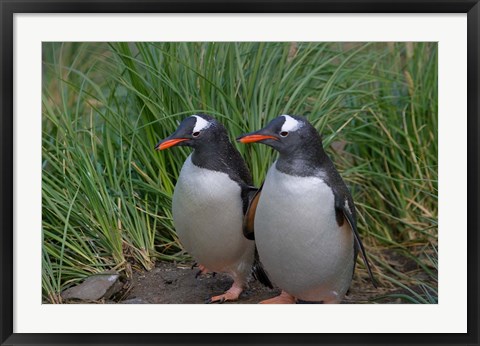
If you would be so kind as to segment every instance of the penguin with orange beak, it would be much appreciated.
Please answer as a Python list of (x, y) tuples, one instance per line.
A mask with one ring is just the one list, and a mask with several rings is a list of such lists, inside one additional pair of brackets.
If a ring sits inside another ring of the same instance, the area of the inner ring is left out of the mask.
[(340, 303), (351, 285), (357, 255), (360, 251), (373, 283), (375, 283), (356, 224), (356, 214), (354, 202), (346, 185), (323, 148), (321, 137), (314, 127), (303, 117), (287, 115), (281, 115), (273, 120), (261, 130), (240, 136), (237, 140), (243, 143), (261, 143), (271, 147), (279, 152), (279, 156), (269, 169), (262, 188), (256, 194), (246, 214), (244, 222), (244, 230), (246, 234), (254, 233), (256, 244), (262, 265), (272, 282), (282, 289), (282, 294), (261, 303)]
[(156, 145), (155, 150), (162, 150), (176, 146), (187, 146), (193, 148), (193, 153), (185, 160), (175, 187), (172, 202), (173, 222), (182, 245), (199, 264), (201, 271), (221, 272), (229, 274), (234, 279), (232, 287), (222, 294), (208, 298), (207, 303), (230, 301), (236, 300), (245, 288), (251, 273), (263, 283), (272, 286), (255, 259), (255, 246), (254, 241), (246, 238), (242, 231), (242, 222), (252, 196), (256, 191), (249, 171), (242, 157), (229, 140), (227, 132), (223, 125), (209, 115), (197, 114), (184, 119), (174, 133)]

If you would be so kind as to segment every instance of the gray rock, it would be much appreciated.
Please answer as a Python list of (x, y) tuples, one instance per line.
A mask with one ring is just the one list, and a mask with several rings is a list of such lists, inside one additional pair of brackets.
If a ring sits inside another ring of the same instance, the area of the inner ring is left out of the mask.
[(110, 272), (106, 273), (91, 276), (86, 279), (80, 284), (63, 291), (61, 295), (63, 299), (68, 300), (97, 301), (95, 300), (107, 299), (122, 289), (123, 285), (119, 280), (119, 274)]

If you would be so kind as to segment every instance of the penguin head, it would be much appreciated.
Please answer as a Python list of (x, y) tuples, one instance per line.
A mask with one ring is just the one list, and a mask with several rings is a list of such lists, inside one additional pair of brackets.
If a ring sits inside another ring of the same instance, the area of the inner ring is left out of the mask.
[(228, 136), (225, 128), (211, 116), (204, 114), (196, 114), (184, 119), (173, 134), (157, 143), (154, 150), (163, 150), (175, 146), (189, 146), (195, 148), (203, 146), (221, 139)]
[(299, 150), (304, 150), (305, 146), (316, 145), (314, 146), (322, 145), (320, 135), (312, 125), (303, 117), (292, 115), (280, 115), (269, 123), (263, 128), (257, 131), (245, 134), (237, 138), (237, 140), (243, 143), (249, 143), (258, 142), (270, 146), (278, 151), (282, 154), (286, 154), (298, 151)]

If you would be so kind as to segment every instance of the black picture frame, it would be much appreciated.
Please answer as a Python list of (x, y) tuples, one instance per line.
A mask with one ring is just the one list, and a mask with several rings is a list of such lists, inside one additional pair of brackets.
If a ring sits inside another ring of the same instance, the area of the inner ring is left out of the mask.
[[(258, 344), (346, 344), (367, 345), (371, 344), (452, 345), (478, 345), (479, 285), (478, 251), (480, 247), (478, 233), (479, 159), (479, 72), (479, 27), (480, 7), (479, 0), (392, 0), (245, 0), (167, 0), (128, 0), (118, 1), (100, 0), (68, 1), (64, 0), (28, 1), (0, 0), (1, 29), (0, 76), (0, 105), (1, 109), (0, 126), (1, 131), (0, 180), (1, 195), (0, 218), (1, 225), (0, 238), (1, 250), (0, 257), (1, 273), (0, 340), (2, 345), (56, 345), (60, 344), (73, 345), (116, 345), (227, 344), (245, 345)], [(14, 229), (13, 218), (13, 183), (16, 175), (13, 169), (14, 152), (13, 141), (13, 34), (13, 17), (15, 13), (151, 13), (157, 13), (343, 13), (467, 13), (468, 69), (468, 140), (468, 198), (466, 207), (468, 214), (468, 332), (464, 334), (285, 334), (67, 334), (22, 334), (13, 332), (13, 233)]]

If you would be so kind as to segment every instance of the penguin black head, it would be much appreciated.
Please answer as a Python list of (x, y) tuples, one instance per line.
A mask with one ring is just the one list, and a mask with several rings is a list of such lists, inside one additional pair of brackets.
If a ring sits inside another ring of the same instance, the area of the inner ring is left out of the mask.
[(156, 150), (163, 150), (175, 146), (189, 146), (195, 149), (223, 139), (228, 138), (227, 132), (223, 125), (218, 122), (211, 116), (204, 114), (195, 114), (183, 120), (173, 134), (163, 140), (159, 141), (155, 147)]
[(243, 143), (248, 143), (259, 142), (272, 147), (282, 154), (288, 154), (296, 152), (300, 150), (305, 150), (309, 147), (322, 147), (321, 137), (314, 127), (303, 117), (291, 115), (281, 115), (274, 119), (263, 128), (257, 131), (245, 134), (236, 139)]

